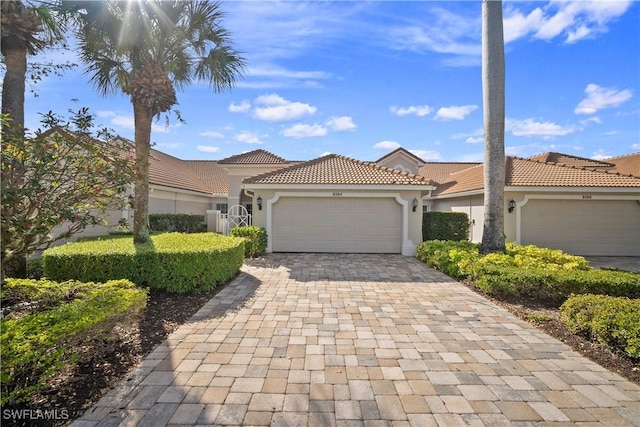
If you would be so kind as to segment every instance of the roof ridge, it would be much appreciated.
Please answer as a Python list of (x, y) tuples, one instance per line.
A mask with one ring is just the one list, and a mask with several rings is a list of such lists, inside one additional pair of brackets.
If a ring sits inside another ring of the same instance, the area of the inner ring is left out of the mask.
[(631, 174), (624, 174), (620, 172), (616, 171), (608, 170), (604, 170), (591, 166), (580, 166), (562, 163), (554, 162), (548, 162), (527, 158), (522, 158), (514, 156), (513, 158), (525, 161), (557, 167), (587, 171), (591, 172), (617, 176), (630, 177), (636, 178), (640, 179), (638, 176)]
[[(370, 162), (354, 159), (343, 155), (335, 154), (335, 156), (360, 164), (370, 166), (376, 169), (381, 170), (395, 174), (412, 178), (417, 178), (425, 182), (429, 182), (425, 178), (419, 175), (406, 172), (400, 171), (396, 169), (380, 165), (375, 162)], [(324, 157), (319, 158), (321, 159)], [(325, 157), (329, 156), (324, 156)]]
[[(288, 163), (288, 161), (282, 157), (275, 154), (264, 149), (261, 148), (253, 150), (247, 152), (234, 155), (218, 160), (219, 163), (224, 164), (234, 164), (229, 161), (234, 160), (241, 159), (242, 157), (246, 157), (250, 155), (253, 155), (257, 153), (264, 154), (268, 155), (276, 159), (281, 163)], [(270, 163), (273, 164), (275, 163)]]
[(638, 152), (634, 152), (626, 154), (616, 156), (608, 158), (607, 160), (612, 160), (619, 159), (624, 157), (628, 157), (636, 155), (640, 155), (640, 151)]

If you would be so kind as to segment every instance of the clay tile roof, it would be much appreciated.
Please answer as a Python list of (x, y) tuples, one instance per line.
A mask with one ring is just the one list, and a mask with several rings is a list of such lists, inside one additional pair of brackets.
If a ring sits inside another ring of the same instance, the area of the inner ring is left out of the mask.
[[(506, 169), (505, 186), (572, 187), (603, 187), (640, 188), (640, 177), (599, 169), (544, 162), (536, 160), (513, 157), (506, 157)], [(434, 196), (459, 193), (468, 191), (481, 190), (484, 186), (484, 165), (480, 165), (452, 174), (446, 180), (439, 184), (433, 194)]]
[(477, 162), (463, 162), (459, 163), (447, 162), (426, 162), (418, 171), (419, 175), (438, 183), (440, 183), (446, 180), (450, 174), (458, 172), (481, 164)]
[(617, 157), (605, 159), (608, 163), (612, 163), (614, 166), (614, 170), (623, 174), (628, 174), (640, 177), (640, 152), (634, 153)]
[(284, 164), (288, 163), (286, 160), (274, 154), (262, 149), (252, 151), (232, 156), (218, 161), (218, 164), (226, 164), (253, 165), (260, 164), (258, 165), (273, 164)]
[(152, 149), (150, 155), (149, 182), (153, 184), (211, 194), (213, 193), (212, 188), (205, 182), (191, 169), (186, 165), (184, 161), (156, 150)]
[(401, 147), (398, 148), (392, 151), (375, 161), (377, 163), (378, 163), (391, 156), (397, 153), (402, 152), (409, 156), (420, 163), (424, 163), (425, 162), (421, 158), (407, 150)]
[(243, 183), (262, 184), (324, 184), (369, 185), (429, 185), (429, 181), (422, 177), (366, 162), (360, 161), (334, 154), (330, 154), (316, 159), (275, 171), (244, 179)]
[(205, 183), (206, 183), (213, 193), (218, 194), (228, 194), (228, 175), (225, 169), (217, 164), (215, 161), (201, 160), (190, 160), (185, 162), (190, 169)]
[(506, 176), (506, 185), (517, 186), (551, 186), (574, 187), (640, 187), (640, 178), (597, 168), (582, 167), (560, 164), (555, 164), (540, 162), (534, 160), (508, 157), (507, 161)]
[(554, 163), (572, 166), (583, 167), (590, 167), (594, 168), (599, 167), (610, 168), (614, 165), (606, 161), (602, 161), (591, 159), (555, 152), (548, 152), (542, 154), (536, 155), (528, 158), (528, 159), (548, 163)]

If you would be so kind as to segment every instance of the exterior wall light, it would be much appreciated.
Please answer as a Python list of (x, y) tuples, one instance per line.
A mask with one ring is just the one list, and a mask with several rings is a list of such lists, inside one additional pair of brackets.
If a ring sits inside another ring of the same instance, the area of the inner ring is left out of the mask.
[(412, 202), (413, 213), (414, 212), (416, 212), (417, 208), (419, 203), (417, 198), (414, 198)]
[(261, 196), (258, 196), (257, 201), (258, 210), (262, 210), (262, 200)]
[(511, 213), (512, 213), (516, 206), (516, 203), (512, 198), (509, 202), (508, 212)]

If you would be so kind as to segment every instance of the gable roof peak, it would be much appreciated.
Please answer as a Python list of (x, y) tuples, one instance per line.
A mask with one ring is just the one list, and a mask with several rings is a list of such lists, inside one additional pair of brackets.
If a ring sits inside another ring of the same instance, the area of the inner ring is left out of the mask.
[(226, 158), (218, 161), (218, 164), (222, 164), (253, 165), (282, 164), (290, 163), (283, 158), (263, 149), (257, 149), (255, 150), (232, 156)]
[(374, 162), (378, 163), (396, 154), (402, 153), (408, 156), (422, 164), (426, 163), (422, 159), (408, 150), (402, 147), (399, 147), (383, 156)]

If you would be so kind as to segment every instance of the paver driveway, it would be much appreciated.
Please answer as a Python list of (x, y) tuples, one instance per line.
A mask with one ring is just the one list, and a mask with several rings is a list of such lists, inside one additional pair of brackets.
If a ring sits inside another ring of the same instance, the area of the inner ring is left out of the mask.
[(129, 425), (161, 426), (168, 424), (197, 425), (349, 426), (510, 425), (640, 425), (640, 387), (593, 363), (451, 279), (412, 258), (386, 255), (273, 255), (246, 263), (240, 276), (203, 307), (189, 323), (182, 326), (131, 375), (72, 425), (76, 426)]

